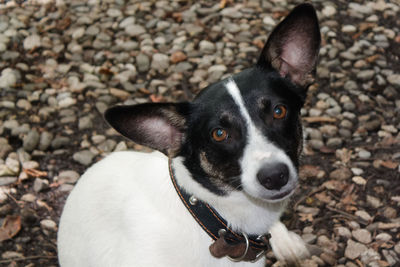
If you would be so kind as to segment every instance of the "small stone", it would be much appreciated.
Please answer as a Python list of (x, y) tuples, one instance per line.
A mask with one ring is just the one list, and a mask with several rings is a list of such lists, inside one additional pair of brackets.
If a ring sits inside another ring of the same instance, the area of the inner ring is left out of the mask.
[(137, 25), (129, 25), (125, 27), (125, 32), (130, 36), (135, 37), (140, 35), (146, 32), (145, 28), (143, 26)]
[(400, 88), (400, 74), (392, 74), (387, 77), (387, 81), (392, 85), (398, 88)]
[(5, 88), (10, 87), (16, 84), (17, 82), (17, 77), (15, 74), (13, 69), (9, 68), (5, 68), (2, 72), (0, 78), (0, 88)]
[(110, 94), (114, 96), (123, 101), (127, 100), (130, 96), (130, 93), (120, 89), (114, 88), (110, 88)]
[(362, 81), (367, 81), (371, 80), (374, 76), (375, 75), (375, 71), (373, 70), (363, 70), (359, 72), (358, 71), (357, 78), (360, 79)]
[(67, 183), (70, 184), (75, 184), (79, 178), (81, 176), (76, 171), (70, 170), (66, 170), (68, 171), (61, 171), (58, 176), (58, 182), (61, 184)]
[(36, 130), (32, 130), (26, 135), (23, 141), (23, 149), (29, 152), (34, 150), (38, 144), (40, 139), (40, 135), (39, 134)]
[(35, 202), (36, 198), (37, 197), (33, 194), (29, 193), (24, 195), (21, 197), (22, 202), (23, 201), (32, 203)]
[(357, 28), (353, 25), (346, 25), (342, 26), (342, 27), (341, 31), (345, 33), (352, 33), (356, 32)]
[(40, 221), (40, 225), (42, 229), (47, 230), (54, 232), (58, 231), (57, 230), (57, 225), (53, 220), (47, 219), (45, 219)]
[(336, 228), (335, 227), (335, 231), (336, 235), (337, 235), (347, 238), (351, 238), (352, 235), (349, 229), (345, 227), (341, 226), (340, 226)]
[(23, 170), (24, 169), (38, 169), (39, 167), (39, 163), (35, 161), (29, 160), (22, 163)]
[(361, 176), (354, 176), (353, 178), (352, 176), (352, 180), (355, 184), (360, 185), (366, 185), (367, 181)]
[(54, 138), (51, 143), (51, 147), (54, 149), (58, 149), (62, 147), (66, 146), (71, 142), (70, 138), (61, 136)]
[(322, 9), (322, 14), (326, 17), (330, 17), (336, 14), (337, 12), (336, 8), (334, 6), (328, 5), (326, 6)]
[(392, 239), (392, 236), (390, 234), (386, 233), (381, 233), (377, 235), (376, 235), (375, 239), (379, 241), (388, 242)]
[(160, 53), (157, 53), (153, 55), (153, 57), (151, 65), (152, 68), (159, 71), (165, 71), (169, 66), (169, 60), (168, 56)]
[(369, 244), (372, 240), (371, 234), (368, 230), (364, 229), (357, 229), (353, 231), (352, 232), (352, 236), (358, 241), (364, 244)]
[(24, 43), (23, 41), (23, 46), (25, 50), (30, 50), (41, 46), (41, 39), (39, 35), (34, 34), (25, 38)]
[(371, 152), (370, 152), (366, 150), (361, 150), (358, 152), (358, 156), (362, 159), (369, 159), (371, 156)]
[(186, 54), (181, 51), (176, 51), (178, 52), (174, 52), (171, 56), (170, 59), (173, 64), (175, 64), (186, 60), (187, 58)]
[(309, 244), (311, 244), (315, 243), (315, 242), (317, 238), (318, 237), (314, 234), (310, 233), (306, 234), (304, 234), (301, 236), (304, 241)]
[(83, 150), (78, 152), (77, 152), (73, 154), (73, 160), (81, 164), (86, 166), (92, 163), (94, 156), (95, 156), (91, 151), (87, 150)]
[(354, 241), (350, 239), (347, 241), (347, 245), (344, 254), (346, 258), (353, 260), (357, 258), (364, 252), (368, 250), (368, 249), (365, 245)]
[(93, 126), (92, 120), (90, 115), (83, 117), (79, 119), (78, 126), (79, 130), (83, 130), (92, 128)]
[[(17, 182), (18, 178), (17, 177), (7, 176), (3, 176), (5, 177), (0, 177), (0, 186), (4, 186), (13, 184)], [(1, 168), (1, 164), (0, 166)]]
[(20, 109), (26, 110), (30, 110), (32, 107), (31, 103), (25, 99), (19, 99), (16, 104), (16, 106)]
[(108, 9), (107, 11), (107, 15), (110, 17), (118, 17), (122, 16), (122, 12), (120, 10), (111, 8), (112, 9)]
[(39, 178), (36, 178), (33, 185), (33, 190), (37, 193), (42, 191), (48, 188), (49, 188), (49, 184), (48, 180), (43, 179)]
[(150, 65), (150, 61), (148, 56), (142, 53), (140, 53), (136, 58), (136, 66), (139, 72), (145, 72), (149, 70)]
[(72, 38), (74, 39), (78, 39), (84, 36), (85, 32), (85, 28), (84, 27), (80, 27), (76, 29), (75, 29), (72, 34)]
[(327, 236), (323, 235), (322, 235), (318, 237), (317, 241), (317, 245), (322, 246), (320, 247), (326, 248), (333, 251), (336, 251), (337, 247), (337, 243), (334, 241), (330, 240)]
[[(376, 266), (371, 264), (373, 263), (380, 260), (380, 256), (378, 252), (373, 249), (369, 248), (371, 249), (369, 249), (365, 251), (361, 254), (361, 262), (365, 264), (368, 264), (368, 266)], [(382, 266), (378, 264), (377, 266)]]
[(383, 214), (386, 218), (393, 219), (397, 218), (397, 213), (396, 209), (395, 209), (391, 207), (386, 207), (383, 212)]
[(206, 40), (202, 40), (199, 44), (199, 48), (200, 52), (207, 54), (211, 54), (215, 52), (215, 45), (211, 42)]
[(373, 196), (369, 195), (367, 195), (366, 199), (368, 204), (372, 207), (374, 208), (378, 208), (382, 206), (382, 202), (377, 198)]
[(43, 131), (40, 136), (39, 144), (38, 149), (42, 151), (46, 151), (50, 145), (52, 141), (53, 135), (52, 133), (45, 131)]
[(11, 259), (18, 258), (22, 258), (25, 256), (21, 253), (20, 253), (13, 251), (6, 251), (2, 253), (1, 257), (6, 260)]

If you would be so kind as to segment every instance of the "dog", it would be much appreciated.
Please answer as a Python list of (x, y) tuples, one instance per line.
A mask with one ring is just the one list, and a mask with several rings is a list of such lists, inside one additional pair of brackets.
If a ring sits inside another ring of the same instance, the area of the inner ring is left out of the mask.
[(309, 253), (300, 236), (288, 231), (279, 220), (288, 200), (298, 185), (298, 168), (303, 139), (300, 112), (305, 100), (308, 86), (314, 81), (321, 38), (316, 12), (310, 4), (305, 3), (295, 7), (283, 21), (278, 24), (270, 35), (255, 66), (209, 86), (200, 92), (192, 102), (174, 103), (148, 103), (129, 106), (115, 106), (106, 111), (105, 118), (109, 124), (124, 136), (135, 142), (158, 151), (149, 153), (127, 151), (113, 153), (87, 170), (67, 199), (60, 221), (58, 236), (59, 263), (62, 267), (141, 266), (265, 266), (266, 258), (262, 256), (271, 247), (276, 257), (287, 262), (295, 262)]

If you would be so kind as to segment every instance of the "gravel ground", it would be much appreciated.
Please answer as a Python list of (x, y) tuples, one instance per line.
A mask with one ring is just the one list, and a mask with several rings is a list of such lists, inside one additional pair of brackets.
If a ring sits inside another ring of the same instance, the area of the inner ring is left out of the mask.
[[(65, 198), (86, 168), (113, 151), (144, 148), (126, 141), (106, 126), (101, 115), (107, 107), (117, 103), (133, 103), (189, 100), (204, 87), (254, 63), (272, 27), (300, 1), (289, 0), (205, 1), (139, 1), (109, 0), (71, 1), (63, 0), (0, 1), (0, 226), (0, 266), (57, 266), (56, 234), (58, 221)], [(398, 0), (372, 1), (315, 0), (323, 38), (317, 83), (310, 88), (307, 102), (303, 111), (306, 140), (300, 173), (302, 184), (283, 218), (284, 222), (315, 248), (313, 259), (304, 262), (304, 266), (400, 266), (400, 51), (400, 4)], [(269, 252), (268, 262), (279, 266)]]

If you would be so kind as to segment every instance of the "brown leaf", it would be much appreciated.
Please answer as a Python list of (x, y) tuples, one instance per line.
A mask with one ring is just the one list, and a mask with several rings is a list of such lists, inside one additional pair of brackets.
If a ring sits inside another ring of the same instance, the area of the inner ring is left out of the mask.
[(260, 49), (262, 49), (264, 46), (264, 42), (262, 40), (258, 39), (257, 39), (252, 42), (253, 44), (254, 45)]
[(0, 229), (0, 242), (4, 241), (5, 240), (10, 239), (13, 237), (20, 231), (21, 227), (21, 217), (18, 215), (7, 215), (7, 216), (4, 221), (2, 226)]
[(227, 4), (227, 0), (221, 0), (220, 3), (219, 7), (222, 9), (225, 8), (226, 4)]
[(381, 166), (382, 166), (389, 169), (396, 169), (398, 165), (399, 164), (395, 162), (388, 160), (390, 161), (383, 161), (381, 162)]
[(345, 184), (337, 180), (331, 180), (324, 182), (323, 185), (326, 189), (331, 190), (339, 191), (343, 191), (345, 187)]
[(162, 96), (158, 96), (153, 94), (151, 95), (150, 96), (150, 100), (154, 103), (158, 103), (162, 101), (163, 99), (163, 97)]
[(304, 165), (300, 167), (299, 175), (302, 179), (313, 178), (319, 178), (322, 176), (324, 176), (324, 172), (321, 170), (319, 166), (309, 165)]
[(324, 203), (329, 203), (333, 200), (332, 199), (329, 195), (328, 196), (326, 192), (323, 192), (315, 194), (315, 198)]

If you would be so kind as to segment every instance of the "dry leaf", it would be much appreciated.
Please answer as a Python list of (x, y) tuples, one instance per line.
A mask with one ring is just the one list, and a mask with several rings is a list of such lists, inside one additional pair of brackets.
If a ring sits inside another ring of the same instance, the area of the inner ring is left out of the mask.
[(396, 169), (398, 165), (398, 163), (391, 161), (383, 161), (381, 162), (381, 166), (382, 166), (389, 169)]
[(333, 200), (332, 199), (328, 194), (327, 196), (326, 192), (323, 192), (315, 194), (315, 198), (324, 203), (329, 203)]
[(329, 190), (342, 191), (344, 190), (345, 186), (342, 182), (335, 180), (331, 180), (324, 182), (323, 185), (325, 188)]
[(7, 215), (7, 216), (4, 221), (2, 226), (0, 229), (0, 242), (4, 241), (5, 240), (10, 239), (13, 237), (20, 231), (21, 227), (21, 217), (18, 215)]
[(226, 4), (227, 4), (227, 0), (221, 0), (220, 3), (219, 7), (222, 9), (225, 8)]

